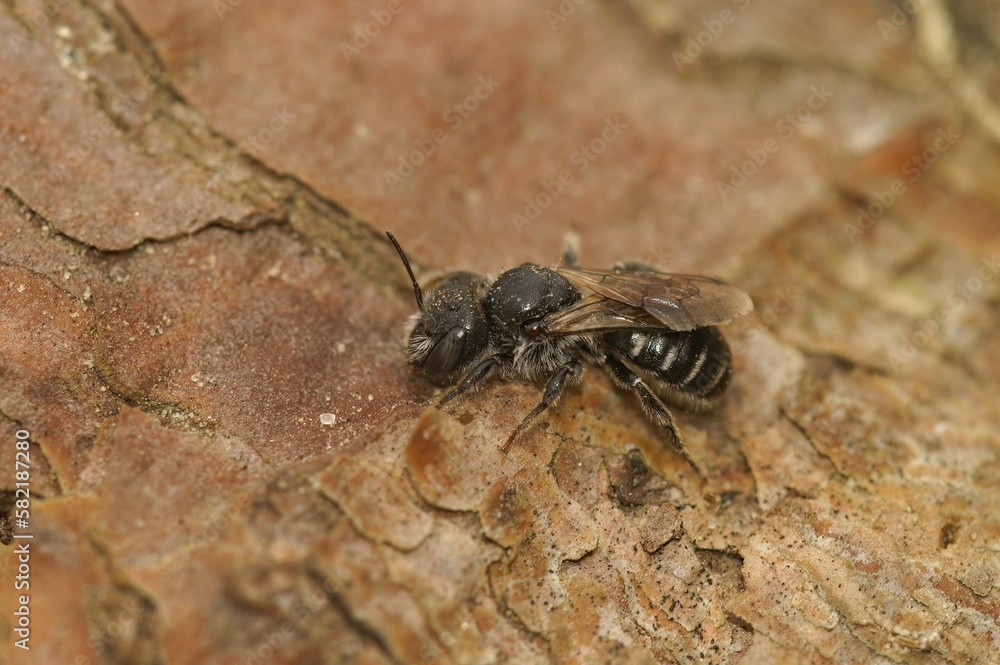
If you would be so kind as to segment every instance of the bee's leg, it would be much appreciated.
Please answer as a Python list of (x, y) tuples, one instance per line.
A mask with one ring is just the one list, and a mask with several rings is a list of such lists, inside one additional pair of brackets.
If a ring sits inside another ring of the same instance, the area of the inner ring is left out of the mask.
[(655, 267), (648, 264), (636, 261), (621, 261), (613, 264), (613, 270), (618, 271), (635, 271), (658, 272), (658, 268)]
[(437, 404), (438, 408), (442, 407), (448, 402), (457, 397), (482, 380), (497, 363), (501, 361), (501, 356), (494, 355), (487, 358), (474, 367), (463, 379), (458, 385), (444, 396)]
[(645, 413), (663, 430), (669, 441), (682, 455), (685, 459), (700, 476), (700, 471), (689, 456), (688, 452), (679, 435), (672, 415), (658, 395), (646, 385), (636, 373), (614, 355), (608, 353), (603, 356), (603, 362), (615, 384), (623, 389), (632, 391), (637, 395)]
[(521, 422), (500, 449), (505, 453), (512, 443), (518, 436), (531, 422), (536, 417), (555, 402), (561, 394), (568, 378), (573, 383), (578, 382), (583, 372), (583, 365), (578, 360), (572, 360), (560, 368), (549, 380), (544, 391), (542, 400)]
[(579, 268), (579, 237), (575, 232), (569, 231), (564, 237), (564, 242), (563, 263), (569, 268)]

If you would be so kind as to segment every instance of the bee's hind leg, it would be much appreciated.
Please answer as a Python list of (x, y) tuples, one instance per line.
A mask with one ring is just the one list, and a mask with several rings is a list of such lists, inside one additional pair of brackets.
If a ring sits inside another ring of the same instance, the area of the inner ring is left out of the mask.
[(655, 422), (665, 434), (671, 444), (701, 477), (701, 473), (691, 458), (679, 434), (673, 416), (659, 396), (630, 368), (613, 354), (606, 353), (603, 358), (603, 363), (616, 385), (623, 389), (635, 392), (647, 416)]

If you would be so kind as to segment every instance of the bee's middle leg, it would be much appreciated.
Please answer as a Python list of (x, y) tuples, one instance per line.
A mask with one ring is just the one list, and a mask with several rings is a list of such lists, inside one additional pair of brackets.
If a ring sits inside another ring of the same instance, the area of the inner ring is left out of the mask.
[(532, 420), (557, 401), (563, 390), (568, 379), (572, 383), (578, 383), (583, 373), (583, 366), (579, 361), (574, 359), (561, 366), (549, 380), (544, 391), (542, 400), (521, 422), (503, 445), (502, 449), (505, 453), (512, 443), (525, 428), (530, 424)]

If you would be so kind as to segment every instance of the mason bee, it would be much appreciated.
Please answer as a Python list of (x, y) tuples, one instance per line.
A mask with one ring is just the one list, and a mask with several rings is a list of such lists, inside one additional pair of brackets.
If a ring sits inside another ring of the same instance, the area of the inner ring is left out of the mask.
[(386, 231), (412, 282), (418, 311), (411, 319), (407, 359), (428, 379), (440, 385), (456, 386), (438, 402), (444, 405), (495, 373), (502, 379), (547, 380), (541, 401), (520, 423), (501, 447), (504, 451), (533, 420), (558, 399), (566, 385), (582, 381), (583, 359), (604, 368), (619, 388), (634, 392), (648, 417), (662, 429), (670, 443), (691, 462), (665, 401), (695, 412), (712, 408), (729, 383), (732, 371), (731, 352), (717, 326), (753, 309), (751, 298), (741, 290), (709, 277), (667, 273), (639, 264), (621, 264), (610, 270), (581, 270), (568, 255), (566, 265), (552, 268), (526, 263), (491, 280), (469, 272), (449, 273), (424, 294), (398, 241)]

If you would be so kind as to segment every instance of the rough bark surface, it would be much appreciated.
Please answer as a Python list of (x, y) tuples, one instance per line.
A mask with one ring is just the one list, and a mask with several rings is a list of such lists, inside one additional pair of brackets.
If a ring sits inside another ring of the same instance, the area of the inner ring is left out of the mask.
[[(0, 11), (0, 536), (0, 630), (8, 663), (991, 663), (1000, 651), (1000, 156), (1000, 12), (983, 0), (908, 3), (732, 2), (327, 2), (4, 1)], [(403, 242), (422, 279), (452, 267), (492, 274), (525, 261), (554, 264), (570, 231), (578, 234), (584, 265), (602, 268), (626, 258), (726, 279), (751, 293), (757, 308), (724, 329), (735, 355), (735, 378), (725, 402), (711, 415), (676, 414), (699, 475), (649, 426), (636, 404), (595, 368), (505, 454), (498, 447), (540, 397), (540, 386), (496, 382), (438, 411), (438, 391), (410, 372), (400, 337), (414, 305), (403, 269), (381, 233), (387, 227)], [(20, 430), (30, 432), (30, 520), (16, 523), (15, 447)], [(30, 591), (18, 591), (20, 537), (30, 532)], [(30, 593), (30, 652), (20, 648), (16, 610)]]

